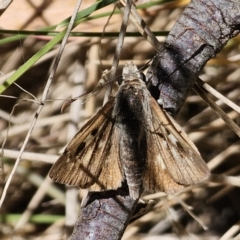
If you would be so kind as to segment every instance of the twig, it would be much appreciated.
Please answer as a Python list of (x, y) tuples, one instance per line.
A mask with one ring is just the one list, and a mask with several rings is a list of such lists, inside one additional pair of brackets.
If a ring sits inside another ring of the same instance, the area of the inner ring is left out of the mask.
[[(123, 19), (120, 31), (116, 48), (114, 56), (111, 70), (109, 76), (110, 79), (114, 79), (115, 77), (119, 61), (122, 48), (126, 32), (128, 21), (131, 9), (133, 2), (132, 0), (128, 0), (123, 14)], [(114, 82), (111, 82), (107, 87), (104, 99), (104, 103), (107, 102), (108, 99), (111, 94)]]

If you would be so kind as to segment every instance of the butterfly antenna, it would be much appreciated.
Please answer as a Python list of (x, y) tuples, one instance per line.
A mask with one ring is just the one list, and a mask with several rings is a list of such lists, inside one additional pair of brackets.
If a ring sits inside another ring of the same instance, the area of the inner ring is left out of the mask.
[(97, 86), (92, 90), (90, 90), (74, 98), (69, 99), (71, 100), (66, 100), (63, 104), (61, 108), (61, 113), (72, 103), (77, 100), (85, 96), (86, 96), (86, 100), (83, 103), (87, 102), (89, 98), (93, 96), (98, 94), (102, 88), (111, 82), (111, 81), (108, 80), (108, 74), (109, 74), (111, 70), (104, 70), (100, 79), (98, 82)]

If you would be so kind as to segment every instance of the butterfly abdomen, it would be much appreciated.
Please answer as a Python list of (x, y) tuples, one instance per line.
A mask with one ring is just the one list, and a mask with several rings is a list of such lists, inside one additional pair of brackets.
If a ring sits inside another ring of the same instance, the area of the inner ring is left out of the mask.
[(119, 141), (120, 148), (119, 149), (119, 155), (123, 169), (124, 174), (126, 179), (129, 190), (130, 196), (135, 199), (139, 198), (141, 194), (143, 177), (143, 173), (145, 165), (146, 155), (145, 157), (146, 150), (143, 149), (146, 148), (146, 135), (143, 133), (141, 133), (141, 129), (139, 127), (139, 122), (133, 121), (131, 123), (129, 122), (126, 124), (121, 124), (121, 133)]

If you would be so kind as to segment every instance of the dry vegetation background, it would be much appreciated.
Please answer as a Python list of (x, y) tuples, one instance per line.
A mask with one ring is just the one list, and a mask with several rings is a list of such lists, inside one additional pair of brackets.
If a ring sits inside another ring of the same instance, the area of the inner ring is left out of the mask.
[[(77, 129), (81, 127), (85, 121), (95, 113), (97, 108), (101, 106), (104, 91), (92, 97), (86, 102), (82, 99), (74, 103), (63, 113), (59, 113), (64, 100), (78, 95), (94, 87), (100, 78), (102, 70), (110, 69), (116, 44), (116, 38), (103, 38), (100, 44), (100, 37), (70, 37), (66, 47), (48, 96), (49, 101), (46, 102), (25, 150), (23, 157), (15, 173), (0, 212), (0, 239), (64, 239), (64, 221), (65, 203), (64, 199), (65, 187), (51, 182), (47, 177), (51, 165), (72, 134), (70, 126), (77, 121)], [(151, 194), (144, 193), (143, 199), (149, 202), (149, 212), (131, 223), (125, 233), (123, 239), (142, 239), (146, 240), (163, 239), (177, 239), (179, 234), (190, 233), (189, 239), (238, 239), (240, 224), (240, 189), (233, 186), (207, 182), (175, 197), (165, 195), (161, 193)], [(57, 47), (48, 53), (20, 78), (16, 82), (20, 87), (13, 85), (4, 92), (9, 98), (0, 97), (0, 141), (5, 150), (3, 158), (5, 177), (7, 179), (15, 162), (17, 153), (22, 145), (39, 104), (33, 102), (18, 100), (10, 97), (18, 97), (26, 99), (33, 99), (29, 93), (40, 99), (49, 74), (52, 61), (57, 52)], [(204, 101), (193, 92), (190, 92), (186, 102), (177, 119), (193, 140), (213, 173), (236, 176), (240, 173), (239, 156), (239, 139), (207, 105)], [(0, 18), (0, 29), (25, 30), (34, 30), (57, 24), (71, 15), (76, 1), (46, 0), (19, 0), (13, 2)], [(240, 36), (230, 41), (221, 53), (214, 59), (208, 62), (200, 77), (209, 84), (238, 105), (240, 100), (239, 80), (240, 46), (239, 48)], [(29, 36), (25, 39), (19, 39), (13, 42), (1, 43), (0, 48), (0, 85), (5, 80), (7, 75), (18, 68), (52, 38), (48, 36)], [(187, 1), (173, 1), (169, 3), (161, 3), (143, 10), (139, 11), (144, 19), (153, 31), (169, 31), (181, 13)], [(119, 67), (119, 75), (125, 62), (132, 61), (139, 66), (143, 65), (157, 53), (148, 42), (141, 37), (126, 37)], [(89, 32), (102, 32), (107, 21), (106, 17), (81, 23), (74, 31)], [(118, 32), (121, 24), (121, 15), (114, 15), (106, 29), (107, 32)], [(222, 108), (239, 126), (239, 114), (220, 102)], [(82, 10), (96, 1), (83, 1)], [(85, 192), (79, 190), (78, 198), (80, 202)], [(112, 11), (113, 5), (103, 9), (100, 12)], [(0, 32), (2, 39), (12, 36)], [(130, 25), (127, 31), (135, 31), (134, 27)], [(163, 41), (164, 37), (158, 37), (159, 41)], [(190, 216), (189, 211), (197, 217)], [(200, 223), (206, 227), (205, 231)], [(2, 184), (0, 190), (4, 189)]]

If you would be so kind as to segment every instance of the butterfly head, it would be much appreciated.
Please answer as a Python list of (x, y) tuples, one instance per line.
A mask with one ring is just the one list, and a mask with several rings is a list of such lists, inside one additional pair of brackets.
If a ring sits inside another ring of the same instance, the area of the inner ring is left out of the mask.
[(126, 63), (123, 69), (122, 75), (121, 79), (118, 80), (119, 85), (121, 85), (123, 82), (128, 81), (128, 83), (131, 82), (135, 81), (145, 82), (143, 83), (147, 82), (145, 80), (146, 78), (144, 74), (138, 70), (138, 69), (135, 64), (134, 65), (132, 61), (131, 63)]

